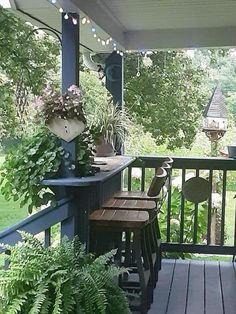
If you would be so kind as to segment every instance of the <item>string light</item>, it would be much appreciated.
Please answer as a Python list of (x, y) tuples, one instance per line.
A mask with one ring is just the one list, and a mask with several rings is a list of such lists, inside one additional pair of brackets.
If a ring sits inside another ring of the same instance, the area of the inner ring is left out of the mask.
[(75, 26), (76, 24), (77, 26), (78, 22), (76, 18), (72, 18), (72, 21)]
[(87, 20), (86, 17), (83, 17), (81, 22), (83, 23), (81, 24), (85, 24)]
[[(89, 24), (87, 25), (91, 24), (91, 35), (103, 46), (110, 45), (110, 43), (113, 47), (113, 51), (118, 51), (116, 52), (123, 56), (123, 52), (121, 52), (118, 50), (117, 49), (117, 44), (113, 41), (112, 37), (105, 38), (101, 38), (98, 34), (96, 30), (96, 28), (92, 23), (90, 19), (86, 16), (85, 16), (81, 18), (81, 23), (82, 25)], [(71, 19), (70, 20), (74, 25), (78, 25), (78, 19), (77, 19), (71, 14), (65, 11), (61, 5), (59, 0), (48, 0), (51, 4), (57, 8), (60, 13), (65, 13), (64, 15), (64, 19), (67, 20)]]

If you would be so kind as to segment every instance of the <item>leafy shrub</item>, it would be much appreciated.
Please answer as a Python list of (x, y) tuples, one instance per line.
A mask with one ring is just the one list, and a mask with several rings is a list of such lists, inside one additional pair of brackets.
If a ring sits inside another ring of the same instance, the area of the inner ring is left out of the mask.
[(49, 190), (44, 188), (40, 183), (45, 177), (53, 176), (58, 172), (61, 162), (61, 154), (63, 153), (63, 149), (59, 144), (58, 139), (48, 131), (46, 129), (42, 129), (37, 133), (30, 137), (23, 139), (19, 145), (11, 149), (6, 156), (5, 161), (2, 166), (1, 171), (2, 180), (1, 181), (1, 191), (7, 200), (13, 199), (15, 201), (21, 199), (20, 207), (27, 205), (30, 213), (34, 206), (39, 207), (48, 203), (48, 201), (52, 199), (52, 192)]
[[(181, 191), (177, 188), (173, 188), (171, 196), (171, 202), (170, 239), (171, 242), (179, 242), (180, 238), (180, 233), (181, 211)], [(184, 209), (184, 232), (183, 230), (184, 238), (184, 243), (193, 243), (194, 227), (195, 207), (193, 203), (185, 200)], [(197, 243), (201, 243), (204, 241), (207, 231), (207, 221), (206, 217), (207, 209), (207, 203), (203, 203), (198, 205), (198, 212)], [(167, 205), (165, 204), (162, 209), (162, 212), (160, 216), (160, 226), (163, 240), (165, 239), (167, 234)]]
[(114, 314), (118, 313), (129, 314), (128, 304), (124, 293), (114, 282), (114, 277), (119, 275), (125, 271), (125, 269), (114, 267), (110, 262), (115, 252), (113, 251), (96, 258), (93, 255), (85, 253), (84, 246), (80, 244), (77, 238), (70, 242), (64, 239), (63, 244), (56, 247), (44, 248), (39, 240), (28, 234), (21, 232), (24, 242), (16, 244), (15, 246), (6, 246), (5, 248), (11, 251), (11, 255), (6, 257), (10, 263), (9, 269), (0, 271), (0, 313), (56, 314), (60, 313), (67, 314)]

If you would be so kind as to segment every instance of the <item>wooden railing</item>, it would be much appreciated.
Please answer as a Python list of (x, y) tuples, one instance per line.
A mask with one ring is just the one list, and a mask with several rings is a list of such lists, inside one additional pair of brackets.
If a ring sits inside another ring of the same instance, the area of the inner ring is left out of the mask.
[(0, 243), (8, 244), (13, 245), (22, 239), (18, 231), (20, 230), (36, 235), (42, 232), (41, 236), (44, 240), (45, 247), (51, 246), (51, 241), (52, 235), (51, 231), (53, 226), (60, 224), (60, 237), (66, 236), (69, 238), (73, 238), (74, 235), (73, 224), (74, 217), (73, 208), (71, 208), (69, 199), (63, 199), (58, 202), (57, 206), (53, 207), (49, 207), (38, 212), (30, 216), (16, 224), (6, 229), (0, 233)]
[[(226, 201), (227, 183), (229, 183), (229, 174), (232, 176), (235, 172), (235, 182), (231, 180), (236, 185), (236, 160), (224, 158), (186, 158), (178, 157), (174, 159), (173, 168), (169, 178), (170, 185), (166, 202), (163, 206), (159, 219), (161, 222), (162, 231), (164, 229), (165, 233), (162, 237), (162, 251), (174, 252), (217, 254), (233, 255), (236, 254), (236, 223), (235, 210), (231, 208), (231, 216), (232, 214), (231, 224), (228, 229), (233, 230), (231, 235), (232, 243), (226, 245), (226, 214), (228, 214), (228, 210)], [(218, 190), (220, 190), (221, 200), (221, 207), (216, 214), (215, 210), (212, 206), (212, 197), (210, 197), (207, 203), (202, 206), (201, 204), (190, 204), (186, 202), (182, 193), (182, 187), (190, 171), (194, 173), (193, 176), (204, 176), (210, 181), (213, 192), (216, 186), (215, 176), (220, 175), (219, 185)], [(127, 173), (124, 177), (124, 187), (130, 191), (135, 190), (146, 191), (150, 181), (156, 170), (162, 163), (165, 158), (155, 157), (138, 157), (136, 161), (129, 167)], [(180, 175), (181, 181), (179, 192), (179, 202), (176, 214), (176, 201), (172, 198), (177, 194), (173, 194), (174, 187), (172, 186), (173, 178)], [(201, 231), (200, 214), (204, 219), (203, 224), (205, 224), (205, 232), (199, 239), (199, 232)], [(218, 230), (216, 230), (218, 237), (217, 242), (213, 238), (213, 228), (216, 220)], [(186, 230), (186, 222), (190, 225), (191, 237), (185, 235), (190, 230)], [(173, 227), (175, 232), (175, 237), (173, 237)], [(188, 210), (191, 205), (192, 209)], [(174, 221), (174, 228), (172, 223)]]

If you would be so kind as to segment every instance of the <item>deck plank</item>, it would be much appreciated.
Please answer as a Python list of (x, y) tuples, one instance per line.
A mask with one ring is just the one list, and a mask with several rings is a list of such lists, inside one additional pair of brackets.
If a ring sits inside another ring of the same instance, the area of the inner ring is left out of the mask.
[(187, 294), (188, 284), (189, 272), (189, 268), (190, 262), (188, 261), (177, 260), (176, 263), (174, 274), (169, 301), (169, 302), (166, 314), (184, 314), (186, 309)]
[(206, 302), (205, 306), (206, 310), (206, 314), (222, 314), (224, 313), (223, 309), (222, 298), (221, 284), (220, 280), (219, 267), (219, 263), (213, 262), (209, 262), (205, 263), (205, 298)]
[(148, 314), (236, 314), (236, 263), (226, 262), (208, 262), (199, 261), (163, 260), (162, 265), (162, 269), (159, 274), (159, 280), (156, 288), (154, 292), (154, 301)]
[(221, 262), (220, 265), (220, 273), (221, 275), (222, 289), (224, 306), (225, 314), (229, 314), (236, 313), (236, 275), (235, 273), (233, 264)]
[(191, 261), (190, 263), (189, 280), (188, 292), (187, 309), (186, 313), (189, 314), (204, 314), (204, 262), (202, 261)]
[(171, 286), (173, 274), (175, 266), (175, 261), (171, 260), (163, 260), (162, 264), (162, 268), (160, 272), (159, 273), (159, 277), (157, 285), (155, 290), (154, 291), (154, 301), (148, 313), (151, 314), (165, 314), (166, 312)]

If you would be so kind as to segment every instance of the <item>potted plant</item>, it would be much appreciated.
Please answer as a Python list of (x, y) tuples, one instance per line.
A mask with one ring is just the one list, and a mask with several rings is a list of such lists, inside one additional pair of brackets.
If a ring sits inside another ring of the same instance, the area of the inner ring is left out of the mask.
[(82, 133), (85, 128), (86, 120), (84, 116), (81, 99), (81, 91), (77, 86), (73, 85), (68, 88), (67, 92), (62, 95), (59, 92), (52, 88), (48, 87), (45, 89), (43, 95), (36, 98), (34, 105), (37, 110), (39, 115), (43, 120), (49, 129), (56, 135), (66, 141), (69, 142), (76, 138), (80, 134)]
[(4, 246), (12, 254), (4, 256), (10, 262), (7, 270), (0, 270), (0, 313), (41, 313), (50, 314), (54, 313), (73, 314), (130, 314), (128, 304), (125, 294), (114, 281), (114, 278), (127, 271), (123, 268), (119, 268), (110, 264), (115, 251), (103, 255), (96, 258), (91, 254), (86, 254), (84, 247), (79, 242), (77, 237), (71, 242), (63, 238), (62, 244), (55, 247), (44, 248), (42, 243), (31, 235), (20, 231), (23, 241), (13, 246)]
[(126, 132), (128, 132), (131, 121), (126, 111), (122, 109), (117, 105), (115, 105), (105, 100), (102, 106), (98, 106), (94, 109), (94, 113), (88, 116), (90, 132), (91, 132), (95, 140), (96, 145), (96, 156), (101, 157), (101, 156), (105, 157), (112, 156), (119, 150), (124, 142)]

